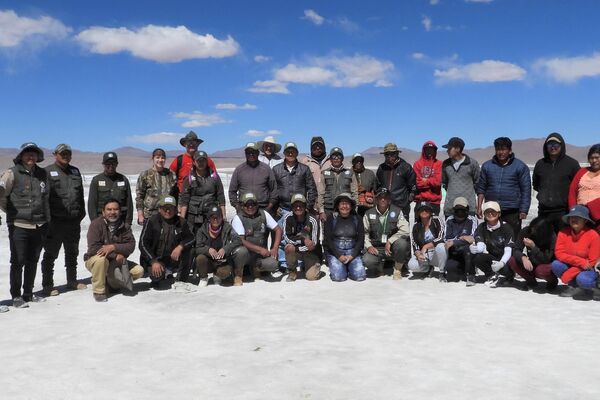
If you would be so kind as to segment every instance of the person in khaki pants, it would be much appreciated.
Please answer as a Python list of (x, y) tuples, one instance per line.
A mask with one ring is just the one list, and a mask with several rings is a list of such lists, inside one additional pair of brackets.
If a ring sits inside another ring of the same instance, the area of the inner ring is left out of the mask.
[(143, 276), (144, 268), (126, 259), (135, 250), (135, 240), (130, 226), (123, 221), (120, 214), (120, 203), (115, 199), (109, 199), (103, 204), (102, 215), (93, 220), (89, 227), (87, 236), (88, 250), (84, 257), (86, 267), (92, 274), (92, 285), (94, 299), (99, 302), (107, 302), (106, 289), (106, 284), (112, 288), (116, 289), (124, 287), (132, 290), (131, 282)]

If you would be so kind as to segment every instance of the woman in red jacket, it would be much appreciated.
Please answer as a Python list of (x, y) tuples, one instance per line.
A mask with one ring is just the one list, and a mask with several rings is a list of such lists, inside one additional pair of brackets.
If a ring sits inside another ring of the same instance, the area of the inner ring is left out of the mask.
[(556, 240), (555, 251), (556, 260), (552, 262), (552, 271), (562, 282), (570, 286), (559, 295), (562, 297), (571, 297), (583, 299), (591, 299), (598, 280), (598, 262), (600, 258), (600, 236), (591, 226), (593, 222), (590, 218), (588, 209), (582, 205), (575, 205), (562, 220), (569, 225), (560, 230)]
[(588, 150), (588, 157), (589, 167), (581, 168), (572, 180), (569, 190), (569, 195), (568, 200), (570, 209), (576, 204), (585, 205), (589, 210), (591, 218), (596, 224), (596, 229), (600, 229), (600, 144), (595, 144)]

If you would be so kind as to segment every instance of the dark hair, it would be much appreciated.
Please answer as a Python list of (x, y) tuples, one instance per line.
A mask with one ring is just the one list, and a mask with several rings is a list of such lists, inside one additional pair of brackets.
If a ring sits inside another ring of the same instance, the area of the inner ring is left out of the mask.
[(600, 144), (595, 144), (591, 146), (588, 152), (588, 161), (592, 154), (600, 154)]
[(160, 148), (157, 148), (153, 150), (152, 154), (152, 158), (153, 158), (158, 155), (161, 155), (166, 158), (166, 153), (164, 149)]
[(112, 203), (116, 203), (120, 206), (118, 207), (121, 208), (121, 204), (118, 199), (112, 198), (110, 198), (104, 202), (102, 209), (104, 210), (108, 204)]
[(505, 147), (509, 149), (512, 149), (512, 142), (510, 138), (506, 137), (499, 137), (494, 140), (494, 146), (496, 149), (499, 148)]
[(524, 228), (529, 233), (524, 236), (533, 240), (537, 247), (541, 248), (543, 250), (551, 248), (553, 246), (554, 236), (554, 229), (551, 221), (546, 218), (542, 217), (535, 217), (530, 223), (528, 227)]

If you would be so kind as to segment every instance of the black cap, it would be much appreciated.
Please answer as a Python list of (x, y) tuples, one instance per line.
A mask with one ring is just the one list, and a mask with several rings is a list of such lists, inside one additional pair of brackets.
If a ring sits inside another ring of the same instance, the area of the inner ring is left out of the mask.
[(421, 201), (417, 203), (415, 207), (415, 212), (418, 212), (425, 208), (430, 209), (428, 210), (433, 211), (433, 209), (432, 204), (426, 201)]
[(381, 196), (391, 196), (391, 192), (385, 187), (380, 187), (382, 188), (377, 189), (375, 193), (375, 197), (377, 198)]
[(118, 158), (116, 153), (114, 152), (106, 152), (105, 154), (104, 152), (102, 164), (105, 164), (110, 161), (113, 161), (118, 163)]
[(448, 142), (448, 143), (442, 146), (444, 148), (451, 148), (455, 147), (460, 149), (461, 151), (464, 149), (465, 143), (461, 138), (457, 137), (451, 137)]
[(311, 147), (316, 143), (321, 143), (324, 147), (325, 145), (324, 139), (320, 136), (313, 136), (311, 140)]

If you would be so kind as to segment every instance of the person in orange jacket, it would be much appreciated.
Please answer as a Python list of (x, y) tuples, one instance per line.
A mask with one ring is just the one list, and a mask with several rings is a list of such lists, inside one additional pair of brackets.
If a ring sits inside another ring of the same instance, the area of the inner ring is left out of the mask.
[(442, 176), (442, 162), (437, 159), (437, 145), (432, 141), (427, 141), (423, 144), (421, 157), (414, 163), (413, 168), (416, 175), (416, 183), (417, 191), (415, 197), (415, 202), (428, 202), (432, 207), (434, 215), (439, 215), (440, 211), (440, 205), (442, 198), (441, 190)]

